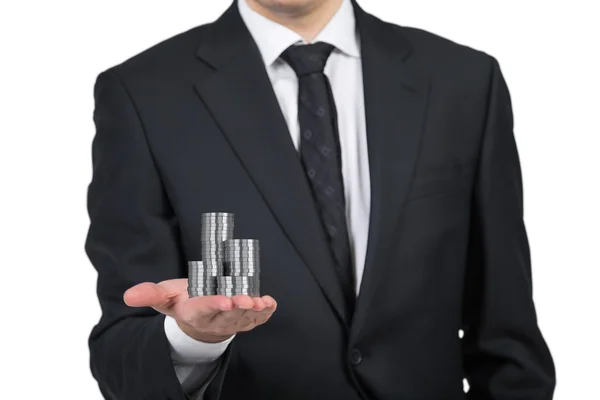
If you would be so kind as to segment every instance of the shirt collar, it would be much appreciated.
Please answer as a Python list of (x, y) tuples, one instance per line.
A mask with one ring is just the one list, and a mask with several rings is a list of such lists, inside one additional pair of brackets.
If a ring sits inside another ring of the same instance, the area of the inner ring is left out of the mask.
[[(259, 49), (266, 66), (272, 65), (287, 48), (299, 42), (306, 43), (300, 35), (288, 28), (263, 16), (251, 9), (245, 0), (238, 0), (238, 9), (243, 20)], [(345, 54), (352, 57), (360, 57), (359, 41), (356, 27), (354, 11), (350, 0), (343, 0), (342, 4), (336, 13), (325, 27), (312, 42), (325, 42), (332, 45)]]

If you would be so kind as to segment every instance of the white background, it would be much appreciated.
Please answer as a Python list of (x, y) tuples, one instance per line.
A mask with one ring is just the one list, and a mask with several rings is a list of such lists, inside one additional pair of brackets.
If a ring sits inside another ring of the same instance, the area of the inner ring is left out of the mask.
[[(230, 2), (198, 0), (1, 1), (0, 8), (0, 221), (0, 398), (101, 399), (88, 368), (87, 335), (100, 316), (94, 289), (96, 275), (83, 250), (88, 221), (85, 206), (86, 189), (91, 177), (90, 147), (93, 136), (93, 86), (97, 73), (172, 35), (217, 18)], [(535, 297), (540, 325), (555, 358), (558, 378), (556, 400), (600, 399), (600, 289), (600, 102), (599, 15), (592, 0), (568, 1), (362, 0), (363, 7), (375, 15), (402, 25), (417, 26), (491, 54), (499, 60), (513, 98), (516, 135), (521, 156), (525, 187), (525, 217), (532, 251)]]

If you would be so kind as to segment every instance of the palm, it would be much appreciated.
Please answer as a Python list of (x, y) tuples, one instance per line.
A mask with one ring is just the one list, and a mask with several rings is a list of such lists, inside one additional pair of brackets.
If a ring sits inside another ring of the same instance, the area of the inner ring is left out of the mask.
[(187, 291), (187, 279), (174, 279), (161, 282), (157, 284), (148, 282), (139, 284), (126, 291), (124, 295), (124, 302), (131, 307), (151, 307), (158, 311), (175, 319), (182, 328), (186, 328), (188, 334), (193, 337), (195, 333), (224, 336), (230, 336), (240, 331), (247, 331), (267, 321), (276, 309), (276, 301), (269, 296), (253, 298), (245, 295), (240, 295), (230, 298), (223, 296), (206, 296), (189, 298)]

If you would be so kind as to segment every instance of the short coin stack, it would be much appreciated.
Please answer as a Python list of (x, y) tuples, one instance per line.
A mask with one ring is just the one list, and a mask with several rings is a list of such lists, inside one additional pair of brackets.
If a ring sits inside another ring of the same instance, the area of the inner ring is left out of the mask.
[(254, 297), (260, 296), (259, 277), (259, 245), (258, 240), (250, 239), (233, 239), (234, 215), (230, 213), (215, 212), (202, 214), (201, 220), (202, 224), (201, 231), (202, 261), (188, 261), (188, 293), (190, 297), (217, 295), (233, 296), (239, 294), (244, 294)]

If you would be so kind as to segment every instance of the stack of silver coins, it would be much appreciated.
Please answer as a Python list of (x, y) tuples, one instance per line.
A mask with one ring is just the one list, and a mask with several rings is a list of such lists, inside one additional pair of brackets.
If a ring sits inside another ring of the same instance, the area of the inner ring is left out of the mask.
[(218, 278), (218, 294), (229, 296), (233, 293), (236, 294), (245, 294), (254, 297), (259, 296), (260, 291), (259, 280), (259, 257), (259, 244), (258, 240), (252, 239), (230, 239), (225, 242), (225, 276)]
[(260, 295), (259, 278), (259, 245), (258, 240), (250, 239), (233, 239), (234, 227), (234, 215), (230, 213), (215, 212), (202, 214), (201, 219), (201, 247), (202, 261), (188, 261), (188, 293), (190, 297), (217, 295), (234, 296), (238, 294), (244, 294), (255, 297)]
[(217, 280), (216, 276), (209, 273), (208, 269), (204, 267), (203, 261), (190, 261), (188, 264), (188, 293), (189, 297), (217, 295)]

